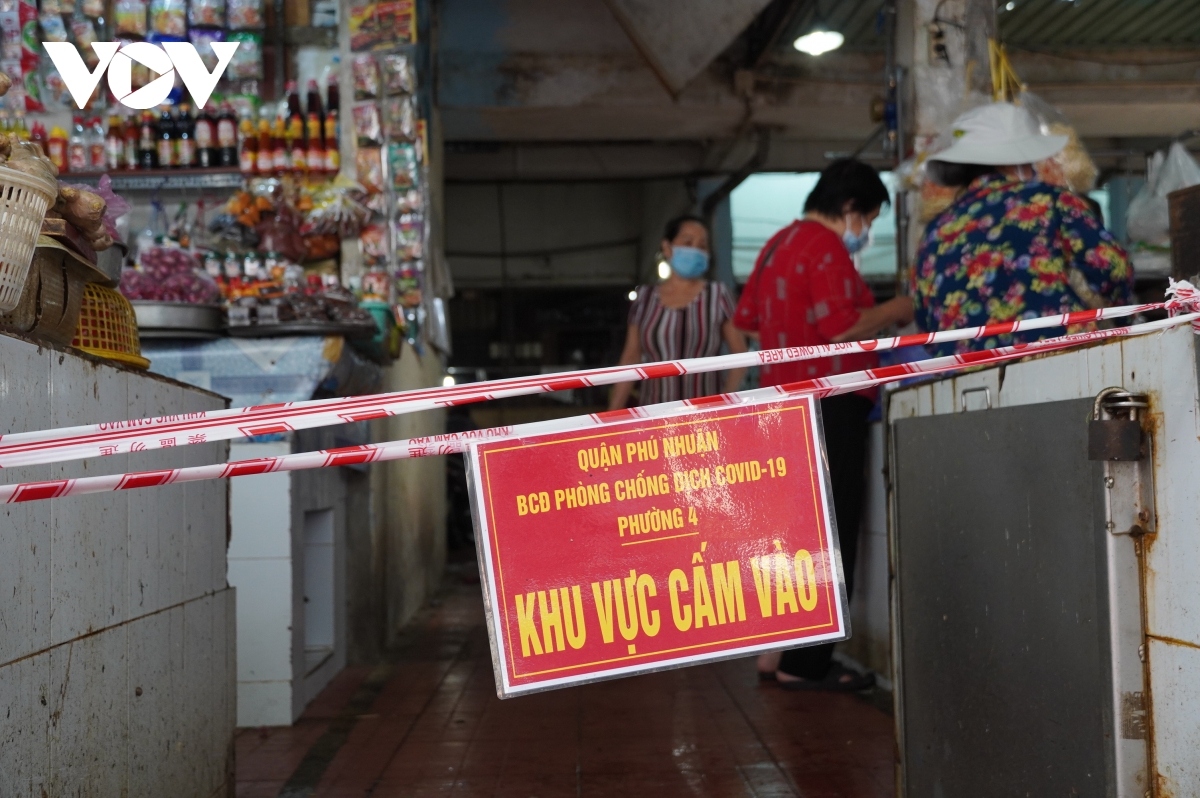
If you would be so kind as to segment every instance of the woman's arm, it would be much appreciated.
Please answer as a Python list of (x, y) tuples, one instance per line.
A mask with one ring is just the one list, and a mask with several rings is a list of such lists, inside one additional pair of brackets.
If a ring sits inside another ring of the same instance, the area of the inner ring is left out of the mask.
[(1089, 288), (1109, 305), (1128, 304), (1134, 302), (1134, 273), (1128, 254), (1102, 226), (1083, 200), (1073, 193), (1064, 191), (1058, 196), (1057, 207), (1061, 221), (1061, 233), (1067, 262), (1065, 266), (1069, 277), (1071, 269), (1077, 269)]
[[(722, 325), (721, 332), (731, 354), (738, 354), (748, 351), (745, 335), (733, 325), (732, 321), (728, 320)], [(727, 371), (724, 383), (723, 393), (730, 393), (736, 391), (741, 384), (747, 369), (741, 368)]]
[[(641, 348), (639, 338), (639, 328), (635, 325), (629, 325), (627, 331), (627, 337), (619, 360), (617, 365), (622, 366), (632, 365), (640, 362), (642, 358)], [(609, 410), (614, 410), (624, 408), (629, 399), (633, 386), (632, 382), (614, 384), (610, 393)]]
[(874, 336), (881, 330), (893, 324), (904, 325), (909, 323), (913, 320), (915, 308), (911, 297), (900, 295), (882, 304), (861, 311), (855, 324), (841, 333), (830, 338), (832, 343), (855, 341)]

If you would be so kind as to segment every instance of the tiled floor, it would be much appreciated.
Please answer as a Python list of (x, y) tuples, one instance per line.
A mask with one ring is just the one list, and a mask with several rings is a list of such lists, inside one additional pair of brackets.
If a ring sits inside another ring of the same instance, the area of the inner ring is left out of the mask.
[(237, 737), (237, 797), (299, 796), (395, 798), (434, 795), (555, 798), (559, 796), (720, 796), (802, 796), (806, 798), (881, 798), (892, 795), (893, 736), (891, 718), (858, 696), (786, 693), (773, 686), (758, 686), (750, 660), (691, 668), (501, 701), (496, 699), (478, 586), (452, 589), (413, 626), (391, 662), (376, 669), (354, 668), (341, 673), (292, 728), (244, 730)]

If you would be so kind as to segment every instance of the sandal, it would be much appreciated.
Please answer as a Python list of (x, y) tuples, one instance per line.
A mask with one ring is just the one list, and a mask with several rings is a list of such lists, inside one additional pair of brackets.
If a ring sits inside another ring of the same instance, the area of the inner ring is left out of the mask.
[(875, 675), (871, 673), (859, 673), (834, 663), (825, 678), (820, 680), (808, 679), (802, 679), (798, 681), (778, 681), (779, 686), (783, 689), (793, 691), (857, 692), (872, 688), (875, 684)]

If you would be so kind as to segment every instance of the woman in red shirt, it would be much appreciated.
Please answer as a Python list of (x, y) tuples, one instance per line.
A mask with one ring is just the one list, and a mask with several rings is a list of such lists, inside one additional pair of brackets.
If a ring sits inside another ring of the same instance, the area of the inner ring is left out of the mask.
[[(805, 202), (803, 217), (771, 237), (760, 254), (734, 314), (734, 325), (759, 340), (761, 349), (827, 344), (864, 339), (891, 325), (911, 322), (915, 308), (909, 297), (898, 297), (876, 307), (871, 291), (855, 267), (851, 256), (868, 244), (870, 226), (890, 196), (873, 167), (848, 158), (828, 165)], [(852, 589), (865, 482), (865, 462), (869, 414), (875, 402), (874, 390), (821, 399), (821, 411), (835, 512), (848, 597)], [(831, 666), (832, 645), (820, 645), (759, 657), (759, 671), (763, 678), (775, 678), (785, 689), (863, 690), (873, 684), (873, 678)], [(877, 366), (875, 354), (861, 353), (761, 366), (760, 381), (763, 386), (778, 385)]]

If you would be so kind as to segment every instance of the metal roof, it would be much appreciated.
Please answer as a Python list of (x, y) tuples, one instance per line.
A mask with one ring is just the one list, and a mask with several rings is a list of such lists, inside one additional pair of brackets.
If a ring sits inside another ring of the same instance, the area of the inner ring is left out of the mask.
[[(1046, 50), (1053, 48), (1096, 49), (1189, 47), (1200, 45), (1200, 0), (1010, 0), (998, 0), (998, 21), (1002, 40), (1013, 47)], [(801, 0), (802, 7), (794, 17), (791, 29), (779, 37), (778, 50), (789, 50), (793, 40), (819, 20), (845, 35), (847, 50), (882, 50), (884, 45), (878, 20), (884, 0)]]

